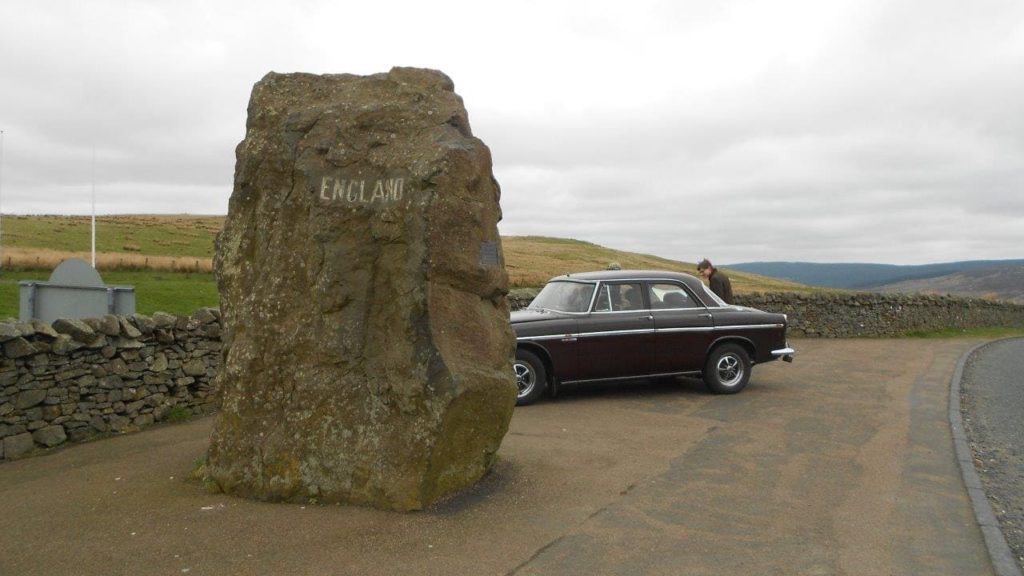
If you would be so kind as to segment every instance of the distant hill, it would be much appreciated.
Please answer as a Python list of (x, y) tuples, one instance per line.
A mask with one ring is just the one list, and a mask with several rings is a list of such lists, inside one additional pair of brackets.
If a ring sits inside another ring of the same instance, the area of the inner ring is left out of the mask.
[(904, 281), (876, 288), (880, 292), (941, 294), (1001, 300), (1024, 304), (1024, 266), (1018, 265), (977, 269), (933, 278)]
[[(514, 287), (540, 287), (550, 278), (563, 274), (606, 269), (613, 262), (623, 269), (649, 269), (682, 272), (696, 275), (696, 263), (677, 261), (650, 255), (621, 251), (588, 242), (570, 239), (533, 236), (503, 236), (502, 242), (510, 284)], [(791, 291), (807, 292), (816, 290), (796, 283), (723, 268), (730, 277), (735, 293)]]
[(763, 262), (744, 263), (729, 265), (730, 269), (786, 280), (813, 286), (846, 289), (869, 289), (905, 281), (935, 278), (972, 270), (1013, 266), (1024, 266), (1024, 259), (1017, 260), (980, 260), (921, 265), (897, 265), (854, 263)]

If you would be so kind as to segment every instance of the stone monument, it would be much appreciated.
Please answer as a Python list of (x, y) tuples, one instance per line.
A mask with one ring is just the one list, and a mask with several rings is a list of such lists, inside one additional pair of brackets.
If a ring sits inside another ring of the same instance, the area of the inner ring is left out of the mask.
[(255, 499), (358, 504), (397, 510), (419, 509), (476, 482), (490, 469), (511, 417), (516, 395), (511, 363), (515, 345), (508, 319), (507, 280), (497, 223), (501, 215), (489, 148), (472, 134), (465, 109), (449, 78), (438, 71), (395, 67), (389, 73), (367, 76), (270, 73), (255, 85), (249, 105), (246, 137), (237, 149), (235, 182), (225, 226), (218, 238), (215, 261), (225, 332), (220, 388), (224, 398), (208, 451), (207, 475), (225, 492)]

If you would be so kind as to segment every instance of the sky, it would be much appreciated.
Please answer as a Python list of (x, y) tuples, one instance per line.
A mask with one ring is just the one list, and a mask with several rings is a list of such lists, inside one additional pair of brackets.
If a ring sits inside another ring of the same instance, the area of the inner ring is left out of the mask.
[(4, 214), (89, 214), (94, 191), (97, 214), (146, 213), (226, 214), (233, 181), (235, 147), (242, 139), (252, 86), (269, 71), (374, 74), (400, 65), (439, 69), (451, 77), (468, 110), (473, 133), (491, 148), (494, 173), (502, 188), (502, 234), (564, 237), (685, 261), (709, 258), (717, 264), (757, 261), (867, 262), (907, 264), (1024, 257), (1024, 3), (1017, 0), (713, 1), (388, 1), (361, 2), (294, 0), (288, 2), (0, 0), (0, 210)]

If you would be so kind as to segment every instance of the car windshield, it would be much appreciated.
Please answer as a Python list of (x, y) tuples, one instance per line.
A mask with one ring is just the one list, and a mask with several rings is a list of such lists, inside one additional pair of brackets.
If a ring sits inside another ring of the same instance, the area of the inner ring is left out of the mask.
[(595, 288), (595, 284), (566, 281), (555, 281), (548, 283), (532, 301), (528, 308), (575, 313), (587, 312), (589, 308)]

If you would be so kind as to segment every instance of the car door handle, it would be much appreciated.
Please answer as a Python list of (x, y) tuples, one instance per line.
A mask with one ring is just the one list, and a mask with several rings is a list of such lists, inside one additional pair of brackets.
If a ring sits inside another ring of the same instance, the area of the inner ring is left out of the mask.
[(712, 318), (712, 314), (708, 313), (702, 313), (704, 314), (700, 314), (699, 317), (706, 318)]
[(638, 319), (645, 320), (653, 320), (653, 315), (649, 314), (644, 316), (638, 317)]

